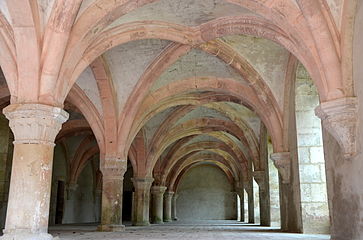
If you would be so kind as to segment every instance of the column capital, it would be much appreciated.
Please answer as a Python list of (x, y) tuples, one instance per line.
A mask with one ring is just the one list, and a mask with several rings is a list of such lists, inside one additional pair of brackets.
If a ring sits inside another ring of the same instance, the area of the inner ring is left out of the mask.
[(154, 180), (153, 178), (133, 178), (131, 179), (134, 185), (135, 189), (150, 189), (151, 186)]
[(353, 157), (356, 153), (356, 138), (358, 103), (357, 97), (348, 97), (346, 98), (342, 98), (322, 103), (315, 109), (315, 114), (322, 120), (323, 126), (337, 141), (342, 149), (345, 158)]
[(103, 179), (123, 179), (124, 175), (127, 170), (127, 160), (124, 160), (117, 157), (105, 157), (100, 169), (103, 175)]
[(9, 124), (14, 134), (15, 139), (14, 144), (42, 144), (54, 146), (55, 137), (59, 132), (63, 123), (69, 118), (69, 114), (61, 108), (42, 104), (12, 104), (3, 109), (3, 113), (9, 120)]
[(245, 183), (244, 188), (248, 194), (252, 193), (250, 192), (253, 191), (253, 184), (246, 184)]
[(172, 198), (174, 194), (174, 192), (172, 191), (167, 191), (164, 193), (164, 197), (168, 198)]
[(265, 181), (265, 172), (263, 171), (254, 171), (253, 174), (253, 176), (256, 181), (261, 189), (261, 190), (265, 190), (265, 186), (266, 188), (265, 184), (264, 179)]
[(279, 153), (274, 153), (270, 154), (270, 157), (281, 176), (282, 177), (282, 181), (285, 185), (286, 184), (290, 183), (291, 167), (291, 159), (290, 152), (277, 152)]
[(151, 193), (154, 194), (164, 194), (167, 188), (168, 187), (162, 186), (152, 186), (151, 189)]

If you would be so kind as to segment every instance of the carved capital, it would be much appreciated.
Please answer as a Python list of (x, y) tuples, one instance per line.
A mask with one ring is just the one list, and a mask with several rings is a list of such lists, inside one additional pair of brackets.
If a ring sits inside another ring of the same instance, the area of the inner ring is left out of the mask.
[(260, 189), (263, 191), (266, 189), (265, 178), (265, 172), (263, 171), (254, 171), (253, 174), (254, 179), (255, 179), (258, 184)]
[(12, 104), (3, 109), (3, 113), (9, 120), (9, 124), (14, 134), (15, 139), (14, 144), (41, 144), (50, 145), (54, 146), (55, 137), (59, 132), (63, 123), (67, 120), (69, 116), (67, 112), (60, 108), (47, 105), (39, 104)]
[(168, 200), (171, 200), (173, 198), (174, 192), (172, 191), (166, 191), (164, 194), (164, 198)]
[(275, 166), (280, 174), (282, 179), (282, 183), (286, 184), (290, 183), (291, 167), (291, 159), (290, 152), (281, 152), (277, 153), (274, 153), (270, 154), (270, 158), (271, 158)]
[(149, 191), (154, 180), (153, 178), (133, 178), (131, 179), (133, 183), (136, 190), (145, 190)]
[(235, 182), (235, 186), (234, 188), (238, 195), (239, 194), (240, 194), (244, 192), (244, 185), (242, 181), (240, 182)]
[(104, 161), (102, 165), (101, 169), (100, 169), (103, 175), (103, 179), (105, 180), (110, 179), (108, 180), (117, 179), (123, 179), (125, 173), (127, 169), (127, 160), (125, 160), (115, 157), (105, 157)]
[(151, 192), (153, 195), (157, 195), (160, 194), (160, 195), (164, 194), (167, 188), (168, 187), (162, 186), (154, 186), (152, 187), (151, 188)]
[(321, 103), (315, 110), (315, 114), (322, 120), (323, 126), (338, 142), (343, 152), (345, 158), (353, 157), (356, 153), (356, 146), (357, 112), (358, 102), (356, 97), (350, 97), (346, 98), (337, 99), (332, 101)]

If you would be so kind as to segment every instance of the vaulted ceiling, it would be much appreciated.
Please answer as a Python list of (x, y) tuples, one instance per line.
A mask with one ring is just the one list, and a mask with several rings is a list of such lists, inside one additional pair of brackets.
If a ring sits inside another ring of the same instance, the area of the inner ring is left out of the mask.
[[(66, 102), (70, 102), (84, 115), (95, 135), (103, 157), (111, 151), (115, 154), (128, 155), (134, 167), (134, 174), (142, 176), (154, 176), (157, 181), (178, 181), (168, 174), (177, 175), (192, 164), (199, 164), (200, 160), (220, 166), (233, 179), (240, 179), (249, 168), (259, 169), (259, 146), (261, 126), (266, 125), (276, 151), (284, 151), (285, 107), (290, 98), (290, 86), (298, 61), (302, 62), (315, 81), (322, 101), (337, 97), (342, 86), (329, 85), (324, 80), (330, 76), (324, 74), (325, 62), (319, 58), (320, 51), (314, 40), (315, 29), (311, 29), (311, 22), (317, 17), (308, 15), (305, 10), (306, 6), (302, 1), (288, 0), (255, 1), (251, 0), (191, 0), (129, 1), (83, 0), (74, 22), (57, 79), (54, 85), (56, 102), (67, 96)], [(342, 25), (343, 0), (318, 1), (321, 6), (321, 14), (326, 21), (333, 41), (339, 38)], [(48, 21), (57, 7), (54, 0), (38, 0), (33, 8), (38, 10), (40, 37), (49, 28)], [(0, 1), (1, 13), (14, 29), (23, 23), (15, 21), (13, 15), (22, 14), (6, 1)], [(17, 82), (6, 64), (2, 64), (12, 96), (21, 96), (13, 86)], [(0, 77), (0, 84), (4, 87), (5, 81)], [(1, 29), (5, 32), (5, 23)]]

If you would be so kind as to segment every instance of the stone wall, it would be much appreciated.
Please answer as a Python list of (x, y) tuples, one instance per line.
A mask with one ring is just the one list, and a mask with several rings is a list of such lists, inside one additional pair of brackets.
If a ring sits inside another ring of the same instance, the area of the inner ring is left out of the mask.
[(180, 220), (199, 220), (232, 219), (237, 219), (237, 209), (236, 196), (233, 191), (233, 187), (229, 182), (223, 171), (216, 167), (211, 165), (202, 165), (190, 169), (181, 179), (177, 192), (179, 196), (177, 200), (177, 215)]
[(296, 79), (296, 119), (297, 127), (298, 147), (301, 194), (301, 198), (303, 222), (304, 232), (309, 233), (329, 233), (329, 213), (327, 199), (327, 194), (325, 170), (325, 163), (323, 149), (321, 122), (314, 114), (314, 110), (319, 104), (319, 99), (317, 90), (307, 72), (301, 64), (299, 64)]

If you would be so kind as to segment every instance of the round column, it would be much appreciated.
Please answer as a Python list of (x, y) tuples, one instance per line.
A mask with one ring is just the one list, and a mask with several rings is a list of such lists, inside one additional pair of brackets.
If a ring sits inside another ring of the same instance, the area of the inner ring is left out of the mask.
[(164, 195), (164, 213), (163, 211), (164, 217), (164, 222), (172, 222), (172, 201), (174, 193), (174, 192), (171, 191), (167, 191)]
[(244, 196), (244, 188), (240, 188), (238, 189), (237, 189), (236, 193), (238, 194), (240, 203), (240, 222), (244, 222), (245, 220), (245, 213)]
[(177, 212), (176, 208), (177, 210), (176, 206), (178, 195), (177, 193), (174, 193), (172, 199), (172, 220), (176, 221), (178, 220), (177, 216)]
[(152, 223), (159, 224), (163, 223), (163, 198), (166, 187), (164, 186), (154, 186), (151, 188), (152, 198)]
[(133, 203), (133, 225), (136, 226), (145, 226), (150, 225), (149, 218), (150, 193), (150, 190), (152, 183), (155, 180), (152, 178), (134, 178), (132, 179), (134, 186), (135, 190), (134, 194)]
[(105, 158), (104, 165), (101, 169), (103, 176), (102, 200), (101, 215), (101, 224), (99, 227), (99, 231), (106, 231), (115, 232), (124, 231), (125, 226), (122, 223), (122, 211), (123, 189), (123, 181), (124, 175), (126, 171), (127, 164), (126, 160), (121, 160), (115, 157), (111, 158)]
[(38, 239), (45, 240), (54, 238), (47, 233), (48, 229), (49, 208), (51, 187), (52, 171), (54, 148), (54, 141), (56, 136), (60, 130), (62, 125), (68, 118), (68, 114), (60, 108), (41, 104), (14, 104), (5, 108), (3, 112), (9, 120), (9, 124), (14, 134), (14, 147), (13, 162), (10, 185), (8, 206), (4, 234), (3, 239), (26, 239), (24, 240)]

